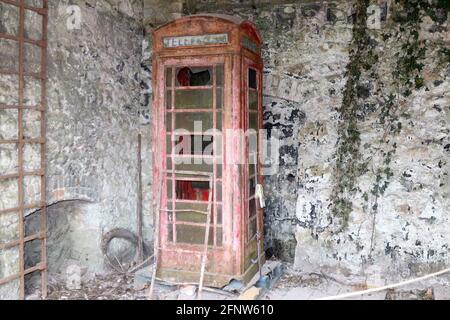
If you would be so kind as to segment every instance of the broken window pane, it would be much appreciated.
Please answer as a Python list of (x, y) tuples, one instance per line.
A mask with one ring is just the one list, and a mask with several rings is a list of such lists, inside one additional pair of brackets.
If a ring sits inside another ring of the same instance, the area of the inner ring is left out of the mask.
[(209, 193), (210, 191), (209, 182), (205, 181), (176, 181), (176, 193), (177, 199), (184, 200), (209, 201)]
[(180, 68), (177, 68), (176, 75), (176, 87), (183, 86), (205, 86), (212, 85), (212, 68), (208, 67), (184, 67)]

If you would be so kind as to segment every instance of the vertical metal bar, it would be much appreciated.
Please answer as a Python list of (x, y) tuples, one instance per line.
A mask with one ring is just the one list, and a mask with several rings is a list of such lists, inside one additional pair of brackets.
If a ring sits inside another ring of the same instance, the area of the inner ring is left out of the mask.
[(18, 176), (18, 185), (19, 215), (19, 275), (20, 273), (19, 282), (19, 296), (22, 301), (25, 297), (24, 272), (25, 265), (24, 264), (24, 232), (25, 234), (24, 225), (24, 193), (23, 186), (24, 188), (23, 155), (24, 140), (23, 127), (23, 116), (24, 94), (24, 43), (25, 27), (24, 23), (25, 15), (24, 0), (20, 0), (19, 7), (19, 36), (18, 34), (19, 42), (19, 92), (18, 103), (20, 107), (18, 111)]
[(160, 257), (159, 250), (160, 252), (160, 211), (162, 191), (162, 186), (158, 186), (158, 190), (156, 206), (154, 214), (155, 218), (154, 226), (155, 224), (154, 243), (154, 257), (152, 273), (151, 282), (148, 297), (149, 301), (153, 298), (154, 286), (156, 279), (157, 270)]
[[(171, 124), (171, 151), (172, 173), (171, 177), (172, 181), (172, 210), (176, 210), (176, 191), (175, 168), (175, 159), (174, 155), (175, 145), (175, 125), (176, 121), (175, 116), (176, 118), (175, 107), (175, 90), (176, 80), (175, 82), (176, 76), (176, 68), (172, 66), (171, 77), (172, 77), (171, 82)], [(175, 244), (177, 242), (176, 225), (176, 212), (172, 212), (172, 240)]]
[(217, 73), (216, 71), (217, 65), (214, 65), (213, 70), (213, 129), (214, 127), (213, 134), (214, 132), (213, 139), (213, 186), (210, 186), (210, 192), (214, 192), (213, 197), (213, 242), (215, 248), (217, 245), (217, 196), (216, 192), (217, 174), (217, 155), (216, 151), (217, 147)]
[(213, 183), (214, 179), (213, 176), (210, 176), (209, 185), (210, 191), (209, 189), (208, 202), (207, 217), (205, 235), (204, 242), (203, 257), (202, 255), (200, 274), (198, 294), (198, 300), (202, 300), (202, 293), (204, 280), (204, 276), (207, 260), (209, 240), (210, 227), (211, 219), (212, 203), (212, 199), (213, 189), (216, 189), (213, 187)]
[(46, 9), (46, 13), (42, 17), (42, 40), (44, 44), (41, 48), (41, 67), (40, 71), (41, 75), (41, 138), (45, 141), (41, 145), (41, 170), (45, 173), (41, 178), (41, 202), (45, 205), (41, 208), (40, 225), (40, 230), (42, 235), (41, 246), (41, 262), (42, 266), (41, 275), (41, 295), (44, 300), (47, 296), (47, 279), (48, 275), (47, 264), (47, 217), (46, 194), (46, 118), (47, 96), (46, 97), (47, 79), (47, 66), (48, 16), (48, 0), (43, 0), (43, 8)]
[(143, 260), (143, 236), (142, 213), (142, 151), (141, 153), (142, 137), (140, 133), (138, 135), (138, 142), (137, 161), (138, 167), (137, 165), (138, 175), (138, 188), (137, 218), (137, 223), (138, 245), (138, 261), (140, 264)]
[[(165, 161), (161, 158), (166, 155), (165, 151), (161, 150), (161, 145), (164, 145), (162, 140), (162, 132), (165, 132), (166, 128), (162, 128), (166, 114), (166, 108), (164, 98), (161, 103), (160, 97), (165, 95), (165, 86), (161, 87), (161, 71), (155, 58), (152, 62), (152, 66), (153, 76), (152, 83), (159, 94), (153, 95), (154, 111), (152, 135), (154, 140), (161, 142), (159, 143), (153, 144), (153, 164), (155, 169), (154, 174), (155, 181), (167, 179), (166, 173), (163, 170), (162, 166)], [(162, 184), (155, 183), (153, 188), (155, 197), (153, 202), (154, 216), (154, 257), (151, 282), (148, 299), (152, 299), (157, 271), (160, 258), (160, 211), (162, 193)], [(166, 140), (166, 136), (164, 136), (164, 140)], [(162, 73), (165, 72), (163, 68)], [(162, 78), (165, 78), (163, 74)]]

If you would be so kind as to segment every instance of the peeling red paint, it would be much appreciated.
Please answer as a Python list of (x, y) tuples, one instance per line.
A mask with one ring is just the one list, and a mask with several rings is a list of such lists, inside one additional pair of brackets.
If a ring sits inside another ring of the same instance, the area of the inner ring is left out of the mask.
[[(176, 159), (166, 150), (167, 136), (175, 126), (175, 118), (178, 111), (174, 104), (176, 91), (193, 89), (188, 85), (191, 71), (185, 68), (212, 67), (212, 84), (201, 87), (213, 91), (213, 123), (219, 127), (218, 114), (222, 114), (222, 174), (219, 178), (218, 163), (213, 171), (214, 186), (217, 181), (222, 184), (222, 202), (213, 197), (214, 205), (222, 207), (222, 218), (221, 223), (216, 222), (218, 213), (214, 212), (212, 243), (208, 250), (206, 273), (222, 275), (229, 279), (242, 277), (248, 267), (250, 256), (256, 245), (256, 239), (249, 236), (248, 190), (249, 186), (248, 145), (241, 143), (236, 135), (229, 139), (227, 130), (248, 130), (248, 69), (253, 68), (258, 74), (258, 127), (262, 128), (262, 61), (259, 52), (252, 52), (261, 45), (261, 39), (258, 32), (252, 23), (233, 17), (218, 15), (198, 15), (178, 19), (155, 30), (153, 34), (154, 51), (153, 68), (154, 108), (153, 126), (154, 184), (153, 194), (158, 194), (158, 188), (162, 187), (161, 198), (160, 227), (159, 241), (160, 245), (158, 271), (175, 270), (190, 272), (200, 272), (203, 245), (176, 241), (187, 234), (177, 234), (177, 225), (190, 225), (194, 227), (199, 223), (177, 221), (177, 214), (169, 215), (168, 208), (182, 201), (176, 200), (175, 179), (177, 173), (167, 172), (167, 159)], [(182, 46), (183, 42), (169, 42), (176, 43), (175, 47), (167, 48), (163, 45), (164, 38), (179, 37), (228, 34), (228, 44), (220, 43)], [(223, 90), (223, 106), (220, 113), (217, 100), (218, 88)], [(223, 86), (217, 85), (218, 67), (223, 65)], [(255, 44), (252, 51), (244, 42), (244, 38)], [(261, 208), (258, 212), (261, 230), (263, 216)], [(171, 92), (171, 102), (166, 101), (166, 92)], [(182, 68), (182, 72), (175, 76), (176, 68)], [(166, 72), (171, 76), (170, 82), (165, 79)], [(183, 88), (176, 88), (176, 78)], [(172, 188), (167, 191), (167, 184), (172, 181)], [(189, 201), (194, 205), (205, 201)], [(190, 109), (189, 112), (200, 112), (200, 109)], [(220, 242), (219, 229), (223, 230)], [(199, 236), (194, 231), (192, 237)], [(172, 122), (166, 123), (169, 118)], [(171, 129), (167, 131), (168, 124)]]

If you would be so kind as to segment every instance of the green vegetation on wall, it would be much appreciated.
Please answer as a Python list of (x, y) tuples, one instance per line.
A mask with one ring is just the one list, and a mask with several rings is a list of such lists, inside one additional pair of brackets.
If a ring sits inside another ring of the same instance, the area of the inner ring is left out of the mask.
[[(350, 61), (347, 67), (347, 81), (343, 94), (342, 104), (339, 110), (341, 120), (338, 129), (338, 135), (334, 181), (332, 196), (332, 212), (337, 233), (344, 230), (348, 225), (353, 206), (353, 201), (358, 192), (365, 203), (365, 207), (373, 216), (374, 224), (378, 206), (378, 198), (384, 194), (393, 176), (393, 172), (390, 165), (397, 148), (395, 137), (402, 129), (401, 117), (407, 116), (407, 112), (400, 105), (408, 105), (408, 101), (402, 104), (414, 90), (419, 90), (426, 86), (422, 75), (427, 49), (426, 41), (420, 38), (421, 24), (425, 16), (430, 17), (439, 31), (442, 23), (446, 21), (449, 10), (448, 1), (407, 0), (394, 0), (391, 9), (391, 24), (381, 34), (381, 41), (391, 46), (385, 53), (393, 57), (386, 57), (394, 63), (390, 78), (392, 83), (386, 85), (380, 78), (377, 68), (381, 61), (376, 49), (377, 41), (372, 41), (372, 31), (367, 28), (367, 11), (370, 4), (370, 0), (357, 0), (355, 4), (356, 17), (353, 28), (353, 37), (350, 53)], [(367, 105), (370, 105), (373, 95), (377, 95), (378, 107), (378, 124), (382, 134), (378, 145), (369, 146), (372, 154), (362, 156), (360, 133), (360, 122), (365, 120)], [(362, 192), (358, 186), (358, 178), (370, 171), (375, 179), (370, 190)], [(448, 63), (448, 48), (444, 48), (440, 51)], [(383, 160), (373, 161), (376, 155)], [(379, 88), (376, 92), (369, 88)]]

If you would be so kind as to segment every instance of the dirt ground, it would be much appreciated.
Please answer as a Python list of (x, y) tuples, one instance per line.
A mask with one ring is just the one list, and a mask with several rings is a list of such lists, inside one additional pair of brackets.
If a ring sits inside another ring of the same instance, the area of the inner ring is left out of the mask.
[[(262, 292), (257, 298), (265, 300), (311, 300), (367, 289), (351, 279), (339, 280), (327, 275), (316, 273), (303, 274), (292, 269), (290, 265), (285, 265), (284, 273), (269, 289)], [(111, 274), (106, 276), (98, 275), (89, 280), (83, 281), (80, 290), (68, 290), (62, 278), (51, 278), (48, 285), (49, 294), (47, 299), (52, 300), (146, 300), (148, 296), (148, 285), (144, 286), (139, 290), (134, 287), (134, 275)], [(384, 299), (395, 300), (450, 300), (450, 273), (408, 286), (349, 298), (356, 300)], [(154, 299), (161, 300), (196, 300), (196, 286), (172, 285), (157, 283), (154, 294)], [(238, 299), (242, 291), (228, 292), (206, 288), (203, 294), (203, 300), (229, 300)], [(33, 300), (33, 294), (28, 298)]]

